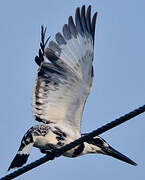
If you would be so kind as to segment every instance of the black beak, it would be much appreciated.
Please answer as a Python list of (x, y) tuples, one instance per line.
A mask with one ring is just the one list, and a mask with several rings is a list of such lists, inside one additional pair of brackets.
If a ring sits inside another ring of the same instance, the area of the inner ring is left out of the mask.
[(114, 149), (110, 146), (109, 147), (105, 147), (101, 148), (102, 150), (105, 154), (113, 157), (120, 160), (135, 166), (138, 165), (133, 161), (124, 155)]

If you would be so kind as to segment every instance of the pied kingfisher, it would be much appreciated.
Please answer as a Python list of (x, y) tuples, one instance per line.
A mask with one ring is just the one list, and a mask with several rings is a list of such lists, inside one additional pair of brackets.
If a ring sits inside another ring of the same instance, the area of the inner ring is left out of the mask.
[[(58, 32), (55, 36), (56, 41), (49, 41), (48, 47), (46, 47), (49, 38), (45, 41), (46, 28), (41, 27), (41, 40), (39, 52), (39, 56), (35, 56), (35, 62), (39, 65), (38, 74), (33, 93), (33, 111), (36, 121), (43, 123), (29, 129), (24, 136), (19, 149), (8, 170), (12, 169), (16, 167), (20, 167), (25, 164), (29, 156), (31, 150), (33, 146), (39, 148), (42, 153), (50, 154), (53, 149), (62, 147), (84, 135), (80, 133), (82, 115), (85, 103), (90, 92), (93, 79), (93, 63), (94, 49), (95, 27), (97, 15), (97, 11), (91, 19), (91, 5), (85, 11), (85, 6), (82, 6), (81, 10), (77, 7), (75, 15), (75, 24), (71, 15), (68, 19), (68, 24), (65, 24), (62, 29), (62, 33)], [(90, 153), (99, 153), (111, 156), (135, 166), (137, 164), (111, 147), (105, 140), (98, 136), (96, 136), (91, 140), (87, 141), (63, 154), (64, 156), (71, 157), (75, 157)]]

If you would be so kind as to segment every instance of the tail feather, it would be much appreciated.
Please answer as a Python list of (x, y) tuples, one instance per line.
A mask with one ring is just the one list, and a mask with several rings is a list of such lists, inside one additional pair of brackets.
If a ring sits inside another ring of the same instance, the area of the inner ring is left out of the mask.
[(24, 136), (21, 142), (21, 144), (19, 149), (10, 166), (8, 169), (8, 171), (11, 169), (20, 167), (26, 163), (29, 156), (31, 150), (34, 143), (32, 135), (32, 132), (30, 128)]
[[(29, 156), (31, 150), (34, 143), (31, 143), (27, 145), (21, 150), (19, 150), (15, 157), (12, 162), (9, 168), (8, 167), (8, 171), (11, 169), (20, 167), (26, 163)], [(19, 149), (22, 147), (20, 145), (20, 148)]]
[(8, 167), (8, 172), (10, 169), (17, 168), (18, 168), (25, 164), (29, 156), (29, 154), (16, 154), (16, 155), (11, 164), (9, 168)]

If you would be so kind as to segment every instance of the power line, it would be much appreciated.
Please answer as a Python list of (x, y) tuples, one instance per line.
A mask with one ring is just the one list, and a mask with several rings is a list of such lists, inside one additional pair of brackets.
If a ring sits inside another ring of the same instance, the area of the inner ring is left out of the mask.
[(15, 178), (25, 173), (26, 172), (30, 171), (30, 170), (39, 166), (43, 164), (48, 161), (60, 156), (65, 152), (84, 142), (89, 140), (94, 137), (99, 135), (117, 126), (131, 119), (144, 112), (145, 112), (145, 105), (142, 106), (128, 113), (105, 125), (99, 128), (98, 129), (91, 132), (84, 136), (61, 148), (56, 150), (53, 150), (51, 154), (45, 156), (27, 165), (9, 174), (1, 178), (0, 179), (1, 180), (10, 180)]

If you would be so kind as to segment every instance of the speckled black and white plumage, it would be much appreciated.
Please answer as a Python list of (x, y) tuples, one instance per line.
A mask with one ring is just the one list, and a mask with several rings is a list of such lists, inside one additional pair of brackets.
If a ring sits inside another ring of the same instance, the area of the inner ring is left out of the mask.
[[(85, 6), (82, 6), (81, 10), (77, 7), (75, 15), (75, 23), (71, 15), (68, 19), (68, 23), (63, 26), (62, 33), (58, 32), (55, 36), (55, 41), (49, 41), (50, 37), (45, 41), (46, 32), (46, 28), (41, 28), (41, 40), (39, 52), (39, 56), (35, 56), (35, 62), (39, 65), (38, 74), (33, 92), (33, 112), (36, 120), (44, 124), (30, 128), (23, 138), (17, 154), (11, 164), (9, 169), (22, 166), (27, 160), (32, 146), (40, 148), (43, 153), (54, 148), (58, 148), (73, 141), (81, 136), (80, 132), (82, 115), (85, 103), (91, 89), (93, 77), (93, 70), (94, 42), (95, 26), (97, 14), (96, 12), (91, 19), (91, 5), (85, 11)], [(65, 155), (71, 157), (75, 157), (82, 153), (85, 144), (83, 144), (64, 154)], [(47, 47), (48, 40), (49, 42), (48, 47)]]
[[(73, 134), (73, 131), (69, 130), (68, 132), (67, 128), (63, 127), (60, 129), (61, 126), (53, 123), (51, 124), (44, 124), (35, 126), (29, 129), (26, 133), (22, 139), (21, 144), (17, 153), (10, 166), (8, 170), (12, 169), (16, 167), (20, 167), (24, 164), (25, 164), (29, 156), (31, 150), (33, 146), (39, 148), (42, 153), (47, 153), (56, 148), (59, 148), (73, 141), (72, 137), (76, 139), (80, 136), (76, 134)], [(76, 150), (74, 148), (74, 151), (73, 149), (74, 155), (71, 151), (69, 157), (74, 157), (81, 153), (82, 152), (78, 150), (79, 146)], [(66, 156), (68, 156), (67, 153)]]
[[(95, 28), (97, 13), (95, 13), (91, 19), (91, 5), (85, 11), (85, 5), (81, 8), (77, 8), (75, 15), (75, 23), (70, 15), (68, 19), (68, 23), (63, 26), (62, 33), (58, 32), (55, 36), (56, 41), (49, 41), (49, 37), (45, 42), (46, 29), (42, 27), (41, 34), (41, 40), (39, 52), (39, 55), (34, 58), (39, 67), (36, 81), (33, 92), (33, 111), (35, 120), (42, 123), (29, 129), (22, 139), (20, 147), (8, 170), (21, 166), (26, 163), (31, 150), (33, 146), (39, 148), (42, 153), (51, 153), (51, 150), (61, 147), (81, 137), (81, 132), (80, 134), (82, 115), (84, 106), (91, 89), (93, 78), (93, 66), (94, 48)], [(89, 153), (100, 153), (107, 154), (134, 165), (135, 163), (109, 146), (101, 137), (96, 137), (91, 140), (83, 143), (76, 147), (64, 153), (63, 155), (71, 158), (83, 155)], [(48, 47), (46, 47), (48, 40), (49, 42)]]
[(10, 166), (8, 170), (9, 170), (16, 167), (20, 167), (24, 164), (25, 164), (29, 156), (31, 149), (34, 144), (34, 137), (37, 136), (44, 136), (48, 133), (48, 129), (49, 129), (47, 126), (43, 125), (39, 126), (36, 126), (29, 129), (26, 133), (22, 139), (21, 144), (17, 153)]

